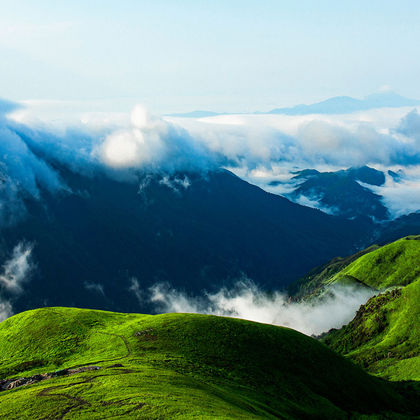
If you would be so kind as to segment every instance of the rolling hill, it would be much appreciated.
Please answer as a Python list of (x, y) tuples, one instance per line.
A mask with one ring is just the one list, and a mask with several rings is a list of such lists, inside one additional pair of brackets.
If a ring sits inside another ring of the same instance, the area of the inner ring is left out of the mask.
[(56, 307), (27, 311), (0, 323), (0, 417), (5, 418), (113, 418), (117, 417), (157, 419), (166, 418), (245, 418), (325, 418), (338, 419), (359, 418), (409, 418), (420, 410), (417, 391), (409, 384), (392, 383), (373, 377), (313, 339), (290, 329), (235, 319), (211, 316), (179, 314), (151, 315), (126, 314)]

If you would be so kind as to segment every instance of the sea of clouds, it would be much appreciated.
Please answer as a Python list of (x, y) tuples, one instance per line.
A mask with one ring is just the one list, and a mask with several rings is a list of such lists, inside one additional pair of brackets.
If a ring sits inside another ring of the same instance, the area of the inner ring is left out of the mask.
[[(398, 181), (388, 176), (385, 186), (371, 188), (381, 196), (394, 217), (420, 209), (420, 114), (416, 108), (384, 108), (339, 115), (310, 115), (298, 116), (276, 115), (222, 115), (204, 118), (159, 117), (151, 115), (141, 106), (135, 106), (129, 115), (118, 113), (73, 112), (68, 119), (64, 118), (68, 108), (64, 108), (62, 118), (49, 119), (45, 109), (27, 104), (0, 107), (0, 154), (2, 158), (0, 166), (0, 220), (20, 213), (7, 211), (7, 203), (12, 203), (15, 211), (19, 205), (19, 193), (30, 194), (37, 198), (40, 186), (51, 191), (65, 191), (67, 187), (48, 162), (52, 157), (74, 170), (89, 174), (102, 171), (114, 176), (125, 176), (137, 170), (166, 173), (200, 170), (205, 171), (220, 167), (228, 168), (243, 178), (273, 193), (283, 194), (291, 191), (296, 186), (290, 181), (293, 171), (301, 169), (335, 170), (356, 166), (369, 165), (380, 170), (404, 170), (405, 176)], [(300, 204), (318, 206), (317, 200)], [(269, 185), (273, 181), (279, 181), (276, 186)], [(54, 102), (51, 107), (58, 108)]]

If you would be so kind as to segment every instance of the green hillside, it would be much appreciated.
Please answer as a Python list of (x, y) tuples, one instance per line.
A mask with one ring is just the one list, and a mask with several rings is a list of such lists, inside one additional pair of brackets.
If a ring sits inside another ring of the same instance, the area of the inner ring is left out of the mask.
[(333, 282), (341, 281), (344, 279), (354, 279), (378, 290), (394, 286), (404, 286), (409, 284), (420, 277), (420, 236), (409, 236), (382, 247), (366, 254), (357, 259), (334, 276), (331, 280)]
[(420, 279), (402, 288), (392, 290), (371, 298), (358, 312), (353, 320), (347, 325), (338, 330), (331, 331), (322, 341), (336, 351), (348, 357), (373, 373), (392, 380), (420, 380)]
[(377, 244), (347, 257), (336, 257), (328, 263), (322, 266), (314, 268), (306, 275), (290, 285), (288, 289), (291, 295), (298, 299), (305, 299), (316, 296), (322, 293), (326, 285), (330, 284), (335, 275), (336, 275), (342, 270), (360, 257), (379, 248)]
[(334, 284), (357, 284), (383, 292), (371, 298), (358, 312), (353, 320), (347, 325), (338, 330), (333, 330), (323, 337), (323, 342), (339, 353), (348, 357), (372, 373), (393, 380), (420, 380), (420, 236), (410, 236), (379, 248), (373, 249), (353, 260), (329, 276), (324, 268), (324, 276), (318, 277), (315, 282), (306, 288), (307, 296), (322, 293), (326, 286)]
[(339, 257), (334, 259), (329, 263), (314, 270), (291, 286), (290, 291), (296, 298), (305, 299), (322, 294), (326, 287), (335, 284), (342, 284), (364, 286), (377, 290), (383, 290), (390, 287), (407, 285), (420, 277), (420, 236), (409, 236), (381, 247), (374, 245), (351, 256), (344, 258)]
[(36, 418), (101, 419), (114, 417), (155, 419), (174, 418), (244, 418), (314, 418), (345, 419), (362, 416), (402, 418), (419, 412), (418, 393), (408, 384), (391, 383), (368, 375), (364, 371), (315, 340), (290, 329), (229, 318), (190, 314), (140, 315), (65, 308), (44, 308), (22, 313), (8, 319), (0, 324), (0, 407), (0, 418)]

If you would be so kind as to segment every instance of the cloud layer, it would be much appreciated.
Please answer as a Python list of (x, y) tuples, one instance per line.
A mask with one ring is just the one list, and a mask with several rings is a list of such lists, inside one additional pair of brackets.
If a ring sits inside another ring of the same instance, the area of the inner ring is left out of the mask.
[[(187, 171), (206, 171), (219, 167), (226, 167), (252, 182), (274, 193), (280, 193), (292, 189), (290, 185), (280, 183), (274, 188), (268, 185), (271, 181), (290, 179), (292, 170), (308, 168), (332, 170), (368, 164), (375, 167), (412, 169), (420, 166), (420, 116), (417, 110), (406, 108), (376, 110), (340, 115), (314, 115), (296, 116), (274, 115), (227, 115), (197, 119), (175, 118), (159, 118), (151, 115), (139, 105), (134, 108), (129, 119), (111, 114), (97, 119), (94, 113), (84, 113), (77, 123), (56, 125), (33, 117), (26, 108), (14, 110), (8, 106), (0, 118), (0, 220), (0, 224), (13, 223), (24, 211), (24, 195), (39, 199), (44, 190), (69, 194), (70, 190), (51, 163), (53, 159), (75, 171), (90, 176), (99, 172), (132, 180), (136, 171), (161, 173), (163, 182), (167, 173)], [(418, 202), (408, 196), (417, 192), (420, 179), (412, 170), (412, 177), (383, 189), (384, 201), (396, 215), (418, 209)], [(187, 180), (171, 187), (178, 190), (189, 187)], [(316, 202), (303, 203), (318, 206)]]
[(275, 116), (271, 115), (226, 115), (195, 120), (187, 119), (174, 119), (170, 120), (183, 126), (196, 138), (201, 140), (212, 150), (220, 152), (239, 165), (243, 163), (249, 168), (264, 166), (269, 168), (271, 164), (282, 162), (302, 167), (311, 167), (325, 165), (336, 167), (358, 166), (366, 164), (399, 165), (420, 164), (420, 155), (418, 139), (418, 125), (419, 113), (410, 109), (387, 109), (340, 115)]
[(128, 168), (132, 167), (155, 171), (164, 170), (169, 171), (207, 169), (216, 159), (204, 145), (194, 140), (187, 131), (162, 119), (151, 116), (142, 106), (136, 106), (131, 113), (131, 124), (129, 128), (118, 130), (108, 135), (101, 147), (101, 157), (106, 164), (115, 168)]

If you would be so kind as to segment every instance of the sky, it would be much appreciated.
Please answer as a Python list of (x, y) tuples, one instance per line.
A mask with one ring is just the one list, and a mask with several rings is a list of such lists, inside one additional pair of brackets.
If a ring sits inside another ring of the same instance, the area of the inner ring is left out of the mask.
[(276, 107), (315, 102), (337, 95), (361, 97), (387, 87), (407, 97), (420, 98), (420, 57), (418, 53), (420, 41), (420, 3), (416, 0), (382, 1), (274, 0), (151, 1), (131, 0), (73, 0), (67, 3), (48, 0), (0, 0), (0, 97), (17, 101), (47, 101), (94, 108), (98, 111), (116, 111), (127, 112), (137, 103), (143, 104), (154, 113), (184, 112), (199, 109), (227, 112), (265, 111)]

